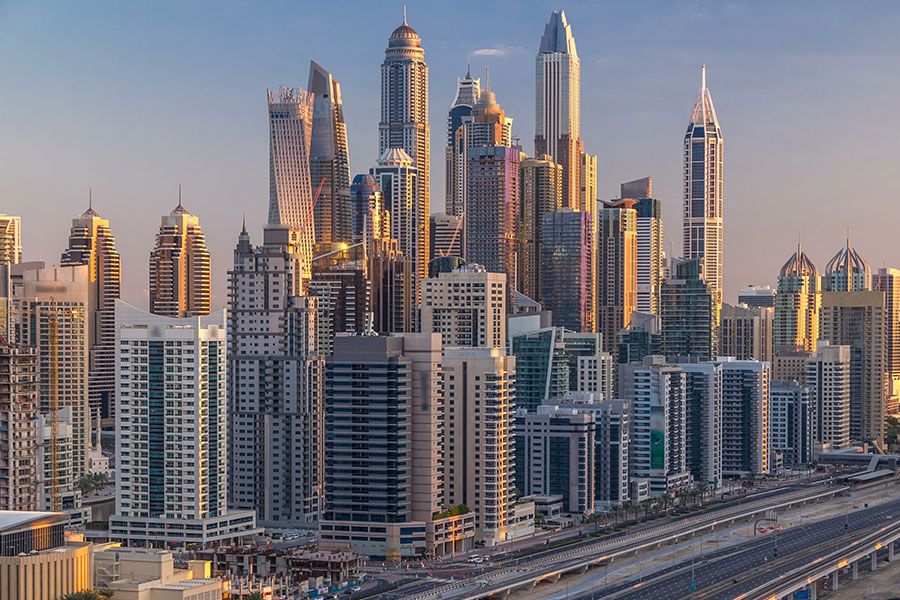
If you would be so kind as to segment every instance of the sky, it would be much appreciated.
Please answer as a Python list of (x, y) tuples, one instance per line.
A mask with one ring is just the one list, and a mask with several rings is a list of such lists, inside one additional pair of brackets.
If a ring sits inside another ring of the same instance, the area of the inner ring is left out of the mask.
[[(874, 268), (900, 265), (900, 35), (900, 4), (893, 2), (585, 2), (443, 0), (408, 2), (409, 21), (423, 39), (430, 76), (432, 213), (444, 208), (443, 156), (447, 111), (468, 62), (477, 75), (489, 65), (491, 84), (526, 152), (534, 151), (534, 59), (551, 10), (566, 9), (582, 63), (582, 133), (587, 151), (599, 155), (599, 191), (603, 200), (618, 196), (618, 183), (649, 175), (664, 206), (666, 245), (681, 253), (681, 143), (700, 83), (700, 64), (708, 65), (708, 80), (725, 138), (725, 300), (731, 301), (745, 284), (772, 284), (799, 239), (819, 269), (842, 246), (849, 226), (853, 244)], [(0, 0), (0, 213), (22, 215), (26, 259), (58, 263), (72, 219), (85, 210), (92, 187), (95, 209), (109, 219), (123, 258), (124, 299), (143, 308), (147, 303), (147, 261), (161, 217), (175, 207), (180, 184), (186, 208), (199, 216), (213, 258), (214, 306), (225, 304), (226, 280), (243, 213), (254, 241), (260, 242), (268, 205), (267, 88), (306, 84), (310, 58), (330, 69), (342, 86), (353, 174), (367, 171), (376, 160), (381, 62), (389, 34), (402, 20), (402, 2), (348, 0), (276, 2), (237, 1), (52, 1)]]

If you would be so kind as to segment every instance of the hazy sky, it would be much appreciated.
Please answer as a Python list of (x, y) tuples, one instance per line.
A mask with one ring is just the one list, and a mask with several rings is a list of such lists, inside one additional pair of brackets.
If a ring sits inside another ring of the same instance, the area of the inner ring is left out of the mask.
[[(875, 267), (900, 264), (897, 226), (900, 214), (900, 4), (893, 2), (620, 2), (457, 1), (409, 2), (409, 22), (422, 36), (430, 72), (433, 212), (443, 208), (443, 154), (447, 109), (468, 60), (479, 75), (490, 64), (492, 86), (528, 153), (533, 150), (534, 58), (549, 11), (564, 7), (572, 24), (582, 62), (582, 119), (586, 150), (599, 155), (601, 198), (616, 197), (619, 183), (651, 174), (665, 210), (667, 244), (681, 250), (681, 142), (699, 85), (699, 64), (708, 64), (708, 80), (725, 136), (725, 257), (726, 301), (747, 283), (772, 283), (799, 236), (819, 268), (840, 247), (849, 224), (856, 247)], [(243, 212), (256, 242), (267, 214), (268, 178), (266, 88), (306, 82), (311, 57), (328, 67), (342, 83), (353, 173), (367, 171), (376, 158), (380, 66), (388, 35), (401, 20), (402, 2), (336, 0), (281, 2), (36, 2), (0, 0), (0, 211), (23, 216), (26, 258), (58, 262), (72, 218), (87, 208), (88, 187), (94, 187), (94, 207), (110, 221), (123, 256), (126, 300), (146, 306), (147, 259), (161, 216), (176, 206), (178, 185), (183, 184), (185, 205), (200, 217), (213, 257), (215, 305), (224, 304), (226, 276)]]

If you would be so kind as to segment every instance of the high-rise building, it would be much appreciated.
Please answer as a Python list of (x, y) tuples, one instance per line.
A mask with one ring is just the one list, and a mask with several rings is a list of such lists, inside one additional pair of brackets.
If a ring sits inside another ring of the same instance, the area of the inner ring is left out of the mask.
[(426, 333), (441, 333), (444, 347), (458, 347), (462, 346), (506, 348), (506, 276), (502, 273), (491, 273), (478, 264), (467, 264), (451, 272), (442, 272), (424, 282), (421, 310), (421, 332)]
[(427, 275), (429, 248), (428, 226), (429, 214), (421, 212), (417, 195), (419, 188), (420, 173), (416, 167), (414, 159), (401, 148), (390, 148), (383, 152), (376, 164), (370, 171), (384, 194), (384, 204), (389, 214), (390, 228), (390, 237), (398, 241), (400, 250), (413, 261), (416, 284), (416, 300), (420, 298), (421, 282)]
[(281, 225), (294, 228), (298, 237), (300, 278), (305, 282), (311, 275), (311, 262), (314, 254), (315, 234), (313, 184), (311, 180), (310, 157), (315, 95), (302, 89), (282, 87), (278, 93), (272, 90), (267, 90), (270, 142), (270, 195), (268, 219), (268, 225)]
[(884, 433), (884, 411), (886, 386), (885, 355), (885, 293), (878, 291), (859, 291), (855, 292), (823, 292), (819, 332), (820, 338), (833, 344), (850, 346), (850, 437), (854, 440), (882, 443)]
[(516, 411), (515, 432), (516, 486), (524, 496), (539, 495), (562, 496), (563, 512), (585, 515), (593, 513), (595, 500), (596, 442), (596, 425), (593, 413), (553, 404), (545, 404), (538, 407), (536, 412), (521, 408)]
[(516, 359), (497, 348), (446, 348), (443, 357), (445, 410), (443, 432), (445, 444), (444, 495), (448, 505), (466, 505), (476, 514), (477, 538), (489, 545), (510, 540), (533, 531), (531, 523), (524, 527), (516, 522), (515, 457)]
[[(405, 219), (394, 212), (396, 203), (383, 180), (379, 183), (387, 196), (393, 199), (387, 203), (392, 219), (392, 237), (398, 238), (402, 252), (414, 260), (416, 266), (417, 288), (427, 275), (430, 203), (430, 131), (428, 113), (428, 72), (420, 37), (408, 24), (404, 15), (404, 22), (391, 33), (381, 68), (381, 116), (379, 126), (379, 152), (382, 156), (393, 149), (403, 149), (411, 162), (408, 167), (414, 170), (415, 176), (407, 224), (394, 224), (394, 220)], [(406, 236), (395, 233), (397, 227), (410, 229)], [(418, 291), (415, 299), (420, 298)]]
[(35, 483), (38, 479), (37, 463), (38, 457), (38, 443), (36, 422), (39, 411), (38, 374), (38, 356), (33, 348), (16, 346), (0, 339), (0, 511), (37, 511), (39, 506)]
[(893, 268), (880, 268), (873, 278), (873, 288), (884, 293), (885, 297), (885, 369), (888, 374), (888, 396), (893, 406), (886, 408), (886, 413), (895, 413), (900, 412), (900, 407), (897, 406), (897, 400), (900, 395), (900, 270)]
[(246, 229), (242, 230), (234, 255), (234, 266), (229, 275), (228, 321), (229, 467), (228, 471), (229, 503), (234, 509), (255, 510), (261, 525), (286, 527), (311, 526), (317, 522), (322, 503), (323, 436), (323, 359), (319, 353), (318, 298), (302, 296), (302, 265), (306, 248), (303, 236), (292, 227), (268, 226), (264, 231), (262, 245), (254, 248)]
[(22, 260), (21, 219), (19, 216), (12, 216), (4, 214), (0, 214), (0, 263), (19, 264)]
[(430, 236), (430, 260), (447, 257), (463, 257), (463, 244), (462, 217), (449, 214), (438, 213), (431, 215)]
[(517, 247), (517, 225), (519, 209), (519, 150), (506, 146), (481, 146), (471, 148), (468, 154), (466, 208), (463, 228), (466, 260), (481, 264), (490, 271), (506, 274), (509, 294), (516, 289)]
[(411, 260), (401, 252), (395, 239), (374, 240), (369, 244), (367, 268), (368, 279), (371, 286), (372, 329), (378, 333), (398, 333), (414, 331), (415, 315), (416, 310), (413, 265)]
[(751, 308), (746, 306), (723, 304), (720, 314), (719, 343), (718, 355), (732, 357), (740, 360), (753, 360), (773, 362), (773, 328), (774, 309), (770, 307), (761, 307)]
[(430, 334), (411, 334), (400, 336), (337, 336), (326, 368), (325, 437), (325, 509), (319, 531), (322, 548), (350, 548), (357, 553), (386, 558), (414, 557), (429, 554), (441, 555), (471, 548), (473, 515), (452, 511), (443, 516), (439, 514), (445, 507), (445, 479), (441, 478), (445, 449), (441, 429), (445, 415), (444, 397), (441, 393), (441, 336)]
[(598, 156), (581, 151), (579, 159), (580, 163), (579, 167), (580, 189), (578, 211), (589, 213), (593, 215), (596, 211), (596, 206), (598, 198)]
[(490, 146), (498, 146), (509, 147), (513, 146), (512, 133), (512, 118), (507, 117), (505, 112), (497, 102), (495, 93), (488, 88), (480, 90), (478, 98), (469, 116), (462, 117), (460, 126), (456, 128), (453, 159), (456, 182), (456, 192), (452, 200), (454, 204), (447, 209), (449, 213), (465, 218), (467, 212), (469, 179), (468, 175), (469, 165), (469, 155), (472, 149)]
[(319, 192), (314, 204), (315, 242), (320, 243), (349, 242), (351, 237), (350, 226), (350, 178), (348, 140), (344, 118), (340, 85), (330, 72), (316, 62), (311, 60), (309, 74), (308, 91), (314, 98), (311, 139), (309, 149), (310, 186)]
[(783, 465), (794, 466), (807, 465), (813, 461), (813, 449), (815, 445), (814, 433), (815, 415), (815, 404), (810, 393), (810, 388), (796, 381), (772, 380), (770, 388), (769, 415), (770, 445), (772, 453), (781, 453)]
[(229, 511), (227, 500), (228, 448), (228, 421), (226, 345), (227, 341), (225, 310), (205, 317), (187, 317), (179, 319), (147, 313), (118, 300), (116, 304), (117, 341), (116, 350), (116, 375), (119, 409), (116, 414), (116, 455), (117, 489), (115, 515), (109, 519), (110, 538), (129, 545), (163, 547), (170, 544), (205, 546), (209, 544), (234, 541), (261, 533), (253, 511)]
[(722, 370), (721, 365), (713, 362), (679, 364), (684, 373), (686, 396), (686, 420), (687, 466), (693, 477), (695, 484), (714, 490), (722, 486), (723, 421)]
[(545, 27), (536, 61), (535, 112), (535, 156), (549, 154), (557, 164), (562, 166), (563, 179), (562, 188), (562, 206), (576, 210), (581, 210), (581, 178), (579, 173), (582, 162), (583, 142), (580, 136), (580, 61), (571, 27), (568, 22), (564, 11), (554, 11)]
[(738, 304), (744, 304), (751, 308), (759, 308), (774, 307), (775, 303), (776, 291), (768, 285), (763, 286), (757, 285), (750, 285), (741, 289), (738, 295)]
[(819, 274), (814, 264), (802, 250), (798, 242), (797, 250), (782, 267), (779, 275), (774, 304), (774, 328), (773, 337), (774, 353), (778, 355), (796, 350), (814, 351), (816, 342), (819, 338), (819, 313), (821, 302), (821, 291)]
[(830, 449), (839, 449), (849, 446), (851, 441), (851, 350), (849, 346), (837, 346), (823, 340), (819, 342), (815, 354), (808, 360), (805, 376), (805, 383), (809, 390), (815, 418), (813, 425), (813, 437), (817, 445), (825, 445)]
[(512, 336), (510, 342), (510, 352), (516, 359), (517, 382), (516, 391), (516, 405), (518, 409), (534, 411), (541, 405), (561, 398), (569, 390), (570, 380), (569, 366), (562, 337), (564, 329), (555, 327), (551, 327)]
[(866, 291), (872, 289), (872, 270), (867, 262), (850, 244), (850, 239), (848, 234), (845, 247), (841, 248), (826, 265), (825, 273), (822, 279), (822, 292), (849, 292)]
[(617, 360), (618, 364), (626, 364), (630, 362), (640, 362), (647, 356), (660, 354), (661, 339), (659, 319), (658, 315), (640, 312), (634, 312), (631, 324), (619, 334), (618, 339)]
[(595, 411), (597, 448), (595, 454), (596, 467), (595, 474), (596, 493), (595, 502), (605, 505), (621, 505), (629, 500), (629, 456), (630, 404), (623, 400), (604, 400), (595, 405), (600, 409)]
[(541, 250), (541, 240), (540, 236), (543, 214), (562, 209), (562, 167), (553, 161), (549, 154), (532, 158), (523, 158), (520, 163), (519, 246), (518, 251), (518, 291), (532, 299), (537, 299), (540, 293), (542, 271), (540, 262)]
[(468, 69), (465, 78), (458, 80), (456, 97), (449, 110), (447, 125), (447, 145), (445, 151), (445, 203), (447, 215), (459, 217), (464, 214), (465, 172), (465, 162), (459, 158), (464, 157), (467, 149), (461, 142), (465, 142), (464, 138), (457, 138), (457, 132), (462, 125), (464, 119), (472, 116), (476, 104), (481, 95), (480, 80), (471, 76), (471, 70)]
[(684, 371), (677, 366), (667, 365), (661, 356), (646, 357), (643, 362), (623, 365), (621, 378), (623, 391), (622, 397), (631, 399), (631, 431), (629, 465), (631, 478), (649, 479), (651, 495), (657, 496), (678, 489), (690, 487), (691, 477), (687, 461), (686, 412), (686, 392)]
[(150, 253), (149, 268), (149, 283), (150, 313), (171, 317), (203, 316), (211, 313), (211, 260), (199, 222), (199, 218), (191, 213), (183, 206), (179, 196), (179, 205), (168, 215), (162, 217), (154, 248)]
[(88, 472), (91, 424), (88, 400), (89, 346), (88, 324), (89, 266), (42, 268), (42, 263), (27, 264), (30, 268), (24, 271), (14, 300), (15, 326), (15, 343), (35, 347), (38, 357), (40, 412), (46, 416), (49, 431), (53, 429), (54, 421), (61, 421), (60, 414), (68, 409), (72, 428), (70, 452), (60, 452), (53, 435), (48, 438), (49, 463), (56, 462), (47, 472), (58, 474), (51, 480), (42, 479), (39, 483), (46, 492), (42, 498), (42, 509), (63, 510), (77, 507), (58, 504), (61, 496), (75, 497), (70, 492), (76, 488), (76, 480)]
[[(661, 204), (658, 199), (650, 197), (639, 198), (634, 205), (636, 211), (637, 249), (637, 290), (636, 311), (652, 314), (657, 314), (659, 309), (659, 296), (662, 279), (663, 232)], [(623, 184), (621, 188), (626, 189), (627, 184)]]
[(769, 425), (769, 398), (770, 368), (767, 362), (736, 360), (729, 357), (716, 360), (721, 367), (722, 445), (722, 471), (725, 476), (768, 475), (770, 470)]
[(637, 216), (633, 200), (625, 200), (610, 203), (598, 212), (597, 237), (597, 329), (603, 334), (604, 350), (611, 353), (615, 352), (619, 333), (629, 326), (637, 301)]
[(702, 273), (716, 299), (716, 303), (721, 303), (724, 273), (724, 230), (723, 226), (724, 202), (724, 139), (710, 93), (706, 85), (706, 68), (703, 64), (700, 93), (694, 105), (684, 140), (683, 152), (684, 164), (683, 256), (687, 259), (700, 259), (703, 265)]
[(386, 239), (391, 238), (390, 212), (385, 204), (384, 194), (375, 178), (369, 174), (356, 174), (350, 187), (350, 241), (356, 243), (376, 239)]
[(102, 419), (115, 416), (115, 300), (120, 297), (121, 275), (121, 263), (115, 240), (111, 232), (108, 220), (102, 218), (91, 206), (81, 216), (73, 220), (67, 249), (62, 253), (61, 266), (88, 265), (88, 321), (90, 350), (89, 359), (89, 402), (92, 413), (99, 414)]
[[(362, 333), (370, 330), (372, 313), (371, 284), (367, 273), (368, 263), (364, 245), (360, 243), (349, 246), (343, 242), (336, 244), (316, 244), (317, 255), (313, 260), (312, 278), (307, 287), (308, 295), (318, 297), (319, 318), (318, 323), (321, 331), (326, 331), (322, 337), (330, 339), (337, 333)], [(328, 348), (320, 348), (324, 355), (331, 353)]]
[(594, 224), (593, 214), (563, 209), (559, 211), (544, 213), (542, 219), (539, 263), (541, 271), (539, 301), (544, 309), (552, 311), (554, 321), (557, 325), (579, 332), (592, 332), (596, 330), (596, 314), (595, 303), (597, 298)]
[(652, 177), (648, 176), (640, 179), (634, 180), (620, 184), (620, 198), (642, 199), (653, 198)]
[(660, 295), (661, 353), (672, 360), (678, 357), (692, 357), (700, 361), (708, 361), (717, 357), (718, 347), (719, 309), (714, 291), (701, 275), (702, 264), (699, 258), (682, 262), (676, 265), (674, 277), (663, 281)]

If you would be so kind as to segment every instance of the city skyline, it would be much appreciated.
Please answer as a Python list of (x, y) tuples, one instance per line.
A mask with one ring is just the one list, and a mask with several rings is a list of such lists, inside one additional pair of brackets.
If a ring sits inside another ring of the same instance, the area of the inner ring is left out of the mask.
[[(842, 8), (828, 3), (819, 15), (798, 6), (770, 13), (736, 4), (719, 8), (702, 3), (686, 7), (594, 8), (577, 3), (517, 5), (517, 27), (502, 31), (465, 19), (466, 9), (412, 4), (407, 12), (428, 53), (430, 124), (440, 132), (458, 81), (471, 61), (474, 74), (491, 65), (491, 85), (516, 123), (516, 133), (527, 152), (532, 152), (534, 60), (549, 12), (565, 8), (582, 58), (582, 133), (586, 151), (600, 155), (599, 197), (613, 198), (619, 182), (652, 174), (667, 223), (666, 250), (680, 248), (680, 141), (697, 89), (699, 64), (708, 64), (708, 80), (730, 140), (727, 181), (725, 302), (747, 283), (773, 283), (779, 266), (799, 235), (816, 264), (825, 264), (848, 223), (874, 268), (900, 259), (890, 245), (890, 206), (882, 201), (899, 185), (877, 174), (889, 164), (882, 154), (897, 116), (888, 108), (891, 86), (878, 76), (896, 62), (896, 41), (878, 31), (890, 31), (900, 17), (897, 11), (883, 11), (858, 32), (838, 30)], [(146, 262), (154, 232), (146, 223), (174, 205), (177, 183), (185, 185), (185, 201), (203, 221), (213, 261), (213, 307), (225, 305), (225, 280), (242, 213), (247, 213), (249, 230), (258, 232), (266, 218), (264, 89), (304, 81), (310, 59), (318, 61), (342, 83), (353, 175), (367, 171), (377, 157), (378, 68), (388, 34), (402, 21), (402, 5), (365, 11), (371, 26), (334, 31), (339, 43), (327, 45), (315, 28), (355, 4), (347, 2), (267, 23), (246, 19), (246, 7), (228, 5), (212, 19), (203, 11), (163, 9), (138, 25), (133, 7), (81, 8), (75, 15), (62, 5), (41, 10), (11, 4), (0, 28), (17, 52), (35, 50), (29, 63), (10, 61), (0, 88), (16, 118), (0, 146), (13, 174), (0, 185), (7, 213), (22, 216), (25, 257), (54, 264), (65, 245), (68, 222), (83, 211), (88, 188), (94, 186), (96, 207), (117, 233), (123, 256), (123, 298), (140, 306), (146, 302)], [(443, 209), (442, 135), (432, 138), (432, 213)], [(37, 46), (34, 19), (48, 19), (51, 32), (61, 28), (57, 44), (78, 45), (66, 57)], [(794, 134), (774, 149), (759, 123), (776, 114), (791, 121)], [(704, 42), (673, 38), (667, 29), (691, 22), (717, 26)], [(862, 110), (873, 116), (849, 142), (831, 123)], [(645, 26), (646, 42), (634, 49), (615, 42), (624, 22)], [(775, 28), (761, 54), (738, 29), (749, 18), (760, 30)], [(70, 96), (65, 110), (47, 106), (46, 81), (65, 88)], [(283, 52), (240, 54), (261, 34)], [(792, 30), (792, 40), (779, 39), (776, 32), (809, 18), (816, 34)], [(161, 51), (163, 22), (181, 52)], [(207, 106), (208, 93), (227, 87), (233, 96)], [(41, 177), (34, 165), (55, 164), (57, 177)], [(485, 8), (485, 23), (514, 5)], [(144, 75), (139, 85), (121, 69), (138, 66)], [(72, 57), (79, 57), (78, 68), (65, 72)], [(152, 81), (161, 95), (143, 89)], [(615, 133), (629, 129), (634, 141)], [(81, 32), (75, 44), (69, 30)], [(221, 52), (213, 55), (204, 40)]]

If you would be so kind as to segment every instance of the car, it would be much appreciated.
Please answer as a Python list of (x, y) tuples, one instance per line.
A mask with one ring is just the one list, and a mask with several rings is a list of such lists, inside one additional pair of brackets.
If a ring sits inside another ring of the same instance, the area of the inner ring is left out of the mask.
[(480, 556), (469, 557), (469, 562), (472, 563), (479, 564), (483, 562), (484, 562), (484, 558)]

